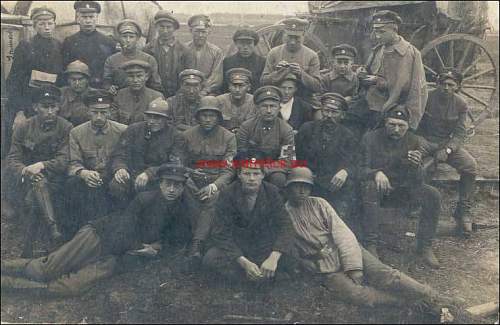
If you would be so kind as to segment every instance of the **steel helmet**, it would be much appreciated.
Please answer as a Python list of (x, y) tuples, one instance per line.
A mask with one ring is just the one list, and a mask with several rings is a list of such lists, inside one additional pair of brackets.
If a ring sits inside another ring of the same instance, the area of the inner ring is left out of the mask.
[(220, 106), (220, 104), (217, 98), (213, 96), (205, 96), (200, 99), (200, 105), (195, 114), (195, 116), (198, 120), (198, 116), (201, 111), (212, 111), (217, 112), (219, 118), (219, 122), (222, 122), (223, 118), (223, 116), (219, 106)]
[(306, 183), (312, 185), (314, 185), (314, 176), (312, 172), (309, 168), (305, 167), (296, 167), (291, 169), (291, 171), (287, 178), (286, 184), (285, 185), (287, 186), (292, 183), (298, 183), (296, 182)]

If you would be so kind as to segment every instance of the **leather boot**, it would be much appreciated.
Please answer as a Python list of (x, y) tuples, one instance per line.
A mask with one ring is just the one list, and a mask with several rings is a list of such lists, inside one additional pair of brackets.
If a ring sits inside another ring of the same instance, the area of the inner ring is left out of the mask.
[(26, 266), (32, 259), (28, 258), (18, 258), (16, 259), (6, 260), (2, 260), (1, 263), (1, 273), (5, 275), (24, 275), (24, 271)]
[(438, 269), (440, 268), (440, 264), (433, 251), (431, 246), (426, 246), (417, 251), (418, 257), (427, 265), (434, 269)]
[(55, 245), (62, 242), (62, 235), (58, 228), (57, 223), (55, 218), (55, 214), (49, 191), (42, 181), (38, 183), (33, 185), (33, 193), (42, 213), (42, 218), (49, 226), (50, 231), (50, 235)]
[(381, 209), (377, 204), (369, 202), (363, 202), (363, 220), (364, 246), (371, 254), (377, 258), (379, 258), (377, 250), (377, 247), (379, 235), (379, 230), (378, 223), (380, 219)]
[(472, 174), (463, 173), (465, 174), (461, 174), (459, 184), (459, 201), (456, 209), (453, 215), (456, 220), (457, 224), (457, 233), (467, 238), (471, 237), (472, 231), (472, 217), (471, 213), (472, 201), (474, 194), (476, 180), (476, 176)]
[(202, 256), (201, 251), (202, 244), (200, 240), (198, 240), (194, 239), (190, 248), (188, 255), (189, 258), (196, 259), (201, 259)]

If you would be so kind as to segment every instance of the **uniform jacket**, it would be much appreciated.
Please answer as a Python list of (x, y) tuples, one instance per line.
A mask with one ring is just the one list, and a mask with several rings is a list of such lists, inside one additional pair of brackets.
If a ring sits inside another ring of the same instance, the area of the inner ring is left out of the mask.
[(455, 94), (450, 98), (437, 90), (430, 91), (425, 113), (418, 129), (418, 133), (425, 137), (428, 141), (439, 144), (441, 148), (448, 147), (455, 151), (463, 145), (466, 135), (466, 128), (465, 124), (467, 116), (468, 106), (464, 99), (460, 95)]
[(263, 123), (260, 116), (256, 116), (242, 124), (238, 132), (238, 152), (243, 155), (247, 152), (258, 151), (263, 153), (265, 158), (278, 159), (281, 153), (281, 148), (285, 145), (294, 145), (294, 136), (292, 127), (280, 118), (276, 118), (274, 122), (270, 127), (266, 127)]
[(169, 126), (159, 132), (152, 133), (148, 131), (146, 122), (142, 121), (130, 125), (122, 134), (113, 154), (112, 163), (112, 173), (114, 174), (120, 169), (125, 169), (132, 175), (137, 175), (145, 171), (150, 180), (156, 178), (158, 167), (165, 163), (173, 161), (180, 161), (183, 156), (183, 152), (185, 148), (185, 142), (183, 136), (175, 127)]
[(234, 54), (234, 55), (227, 57), (223, 60), (223, 68), (224, 84), (223, 88), (224, 92), (229, 92), (227, 78), (225, 78), (227, 71), (233, 68), (244, 68), (252, 72), (252, 77), (251, 88), (250, 92), (253, 93), (256, 89), (260, 87), (260, 82), (263, 70), (265, 66), (266, 60), (265, 58), (254, 53), (250, 57), (246, 58), (241, 57), (238, 53)]
[[(294, 247), (299, 259), (305, 267), (316, 273), (330, 273), (342, 271), (362, 270), (363, 268), (361, 249), (355, 236), (349, 228), (342, 220), (330, 204), (322, 198), (318, 197), (309, 197), (301, 206), (296, 207), (288, 203), (286, 205), (286, 209), (290, 215), (295, 232)], [(326, 254), (319, 254), (323, 250)]]
[(64, 67), (75, 60), (79, 60), (88, 65), (91, 77), (90, 80), (90, 85), (97, 88), (103, 88), (103, 72), (104, 64), (107, 58), (118, 51), (116, 45), (117, 45), (116, 41), (98, 31), (87, 33), (80, 31), (68, 37), (63, 41), (62, 48)]
[(191, 239), (191, 227), (189, 223), (189, 216), (192, 212), (191, 207), (185, 198), (187, 194), (186, 192), (177, 200), (173, 202), (166, 201), (159, 190), (138, 193), (125, 211), (105, 216), (90, 222), (95, 229), (101, 240), (103, 251), (108, 254), (122, 254), (129, 250), (142, 248), (142, 243), (149, 244), (155, 242), (160, 241), (164, 244), (169, 244), (173, 246), (186, 245), (190, 243)]
[(329, 188), (330, 181), (335, 174), (342, 169), (345, 169), (350, 177), (357, 178), (357, 168), (359, 157), (359, 143), (351, 131), (341, 124), (333, 123), (329, 123), (323, 120), (306, 122), (300, 129), (297, 135), (296, 144), (297, 160), (307, 160), (307, 165), (316, 175), (316, 184), (324, 188)]
[(47, 39), (36, 34), (30, 41), (20, 41), (14, 52), (13, 60), (10, 72), (6, 82), (6, 88), (9, 99), (9, 109), (16, 111), (23, 110), (27, 116), (31, 116), (35, 113), (32, 108), (32, 93), (28, 85), (31, 77), (32, 70), (35, 70), (47, 73), (60, 75), (63, 71), (63, 61), (61, 51), (61, 43), (55, 39)]
[(261, 84), (275, 84), (280, 81), (275, 80), (272, 73), (275, 71), (275, 67), (280, 61), (284, 60), (290, 63), (297, 63), (302, 67), (304, 72), (302, 75), (300, 80), (304, 88), (305, 88), (311, 92), (321, 92), (320, 75), (320, 63), (318, 55), (311, 49), (303, 45), (301, 49), (296, 53), (291, 53), (287, 51), (285, 45), (280, 45), (270, 50), (267, 56), (265, 67), (261, 79)]
[(216, 205), (216, 220), (212, 237), (213, 245), (225, 252), (231, 260), (236, 260), (240, 255), (252, 259), (266, 258), (273, 251), (288, 253), (292, 243), (293, 230), (289, 215), (285, 209), (277, 187), (267, 182), (262, 182), (253, 210), (249, 211), (248, 206), (239, 181), (235, 181), (224, 190), (220, 195)]
[(127, 86), (126, 88), (120, 89), (114, 99), (112, 106), (112, 118), (120, 123), (127, 125), (136, 122), (143, 121), (144, 119), (143, 113), (151, 102), (157, 98), (164, 96), (158, 91), (145, 87), (137, 94), (130, 90)]
[(224, 53), (220, 48), (213, 44), (208, 42), (199, 50), (196, 50), (192, 41), (185, 44), (186, 45), (195, 59), (194, 69), (198, 70), (204, 73), (206, 78), (204, 82), (204, 86), (203, 90), (208, 94), (219, 94), (221, 91), (223, 80), (223, 65)]
[(68, 147), (68, 138), (72, 125), (61, 117), (57, 117), (56, 124), (51, 128), (45, 131), (38, 116), (35, 116), (27, 120), (16, 129), (13, 135), (12, 144), (6, 159), (8, 168), (15, 174), (20, 177), (23, 168), (27, 166), (41, 161), (45, 166), (45, 171), (54, 175), (65, 175), (68, 164), (68, 159), (67, 155)]
[[(400, 40), (393, 47), (393, 51), (387, 52), (384, 45), (376, 46), (369, 57), (367, 66), (370, 73), (381, 76), (387, 81), (387, 91), (379, 95), (384, 99), (381, 107), (375, 107), (370, 104), (370, 109), (380, 111), (384, 111), (396, 103), (404, 105), (410, 110), (410, 128), (416, 130), (424, 112), (428, 95), (427, 92), (425, 73), (420, 52), (412, 45), (400, 36)], [(373, 86), (368, 90), (377, 93), (381, 93)]]
[(189, 103), (181, 92), (178, 92), (175, 96), (169, 97), (167, 100), (168, 106), (172, 109), (174, 122), (176, 126), (180, 131), (184, 131), (193, 126), (198, 124), (195, 118), (195, 113), (199, 106), (199, 100), (193, 103)]
[(156, 38), (152, 43), (148, 43), (144, 48), (143, 51), (155, 57), (158, 63), (158, 70), (163, 88), (163, 93), (166, 98), (175, 95), (180, 86), (178, 78), (180, 72), (186, 69), (193, 68), (195, 67), (195, 58), (188, 48), (178, 40), (176, 40), (170, 45), (164, 45), (169, 49), (166, 51)]
[(343, 76), (338, 74), (332, 69), (326, 73), (321, 76), (321, 83), (323, 92), (332, 92), (340, 94), (345, 97), (349, 96), (352, 97), (358, 95), (359, 83), (359, 79), (356, 73), (351, 71), (351, 72)]
[(121, 135), (127, 126), (114, 121), (108, 120), (106, 125), (101, 132), (93, 128), (90, 121), (80, 125), (71, 130), (69, 137), (69, 168), (68, 172), (70, 176), (74, 176), (78, 171), (83, 169), (96, 171), (101, 174), (101, 178), (105, 178), (110, 175), (110, 159), (113, 151)]
[[(183, 132), (186, 143), (185, 148), (185, 157), (186, 165), (191, 168), (196, 168), (200, 161), (218, 161), (216, 162), (232, 161), (235, 156), (237, 151), (235, 135), (221, 126), (217, 126), (207, 136), (200, 126), (195, 126)], [(197, 180), (193, 174), (192, 179), (199, 188), (208, 185), (207, 183), (215, 183), (218, 189), (221, 189), (232, 181), (234, 174), (233, 167), (229, 166), (225, 168), (215, 168), (211, 167), (205, 168), (200, 168), (201, 172), (207, 175), (208, 180), (206, 182), (202, 180)]]
[(241, 106), (237, 106), (232, 103), (231, 98), (231, 94), (227, 93), (219, 96), (217, 96), (223, 116), (222, 126), (229, 130), (237, 129), (245, 121), (256, 116), (257, 114), (256, 108), (253, 99), (253, 95), (247, 94), (243, 103)]
[[(298, 130), (304, 123), (312, 119), (312, 115), (313, 109), (311, 105), (303, 100), (301, 97), (295, 96), (293, 100), (292, 109), (291, 114), (287, 122), (294, 130)], [(282, 118), (281, 112), (278, 117)]]
[(104, 66), (103, 76), (104, 82), (104, 86), (107, 90), (112, 85), (116, 85), (120, 89), (127, 87), (127, 73), (119, 67), (126, 62), (133, 60), (141, 60), (150, 64), (151, 68), (151, 75), (146, 86), (162, 92), (161, 79), (158, 73), (158, 64), (155, 58), (151, 55), (137, 49), (136, 52), (130, 55), (126, 55), (121, 52), (113, 54), (106, 59)]
[(59, 112), (59, 116), (63, 117), (70, 122), (75, 126), (77, 126), (85, 122), (90, 120), (90, 116), (88, 111), (88, 107), (83, 103), (83, 98), (87, 90), (88, 91), (94, 88), (87, 89), (84, 93), (80, 94), (75, 93), (69, 86), (61, 88), (62, 97), (61, 95), (61, 106)]
[(415, 186), (420, 185), (423, 180), (423, 175), (422, 166), (415, 167), (409, 163), (407, 159), (408, 151), (413, 150), (419, 150), (424, 153), (428, 153), (428, 143), (421, 137), (409, 132), (402, 138), (395, 141), (387, 137), (385, 133), (385, 128), (380, 128), (366, 133), (362, 139), (361, 146), (362, 156), (360, 170), (362, 180), (373, 180), (377, 171), (381, 171), (388, 177), (392, 187), (399, 186)]

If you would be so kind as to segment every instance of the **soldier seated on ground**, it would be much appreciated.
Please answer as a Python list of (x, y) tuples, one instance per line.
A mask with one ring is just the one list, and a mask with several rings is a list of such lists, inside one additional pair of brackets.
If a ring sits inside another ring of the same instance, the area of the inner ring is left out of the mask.
[(152, 70), (151, 65), (145, 61), (139, 60), (130, 60), (121, 65), (120, 67), (126, 74), (127, 87), (119, 90), (114, 99), (112, 107), (112, 119), (120, 123), (127, 125), (144, 120), (143, 112), (154, 99), (163, 98), (162, 93), (147, 87), (146, 83)]
[(313, 110), (310, 104), (304, 101), (301, 97), (297, 96), (298, 84), (298, 80), (296, 75), (292, 73), (288, 73), (276, 86), (280, 88), (282, 95), (280, 106), (280, 111), (278, 116), (288, 123), (293, 129), (295, 133), (297, 132), (304, 123), (312, 119), (312, 112)]
[(68, 136), (72, 125), (58, 115), (61, 92), (56, 86), (48, 85), (34, 91), (33, 97), (35, 116), (30, 118), (17, 127), (13, 135), (12, 144), (7, 158), (6, 187), (6, 198), (18, 210), (25, 212), (26, 230), (25, 244), (22, 255), (29, 258), (32, 254), (32, 245), (39, 217), (50, 227), (50, 237), (54, 244), (58, 244), (62, 239), (62, 231), (58, 225), (58, 218), (62, 216), (62, 198), (64, 181), (66, 177), (68, 141)]
[(301, 128), (296, 138), (297, 159), (304, 160), (317, 177), (314, 194), (326, 199), (334, 207), (341, 217), (353, 230), (357, 231), (357, 223), (354, 216), (358, 202), (357, 180), (358, 172), (359, 142), (348, 128), (342, 124), (347, 108), (346, 102), (340, 94), (332, 93), (325, 93), (322, 97), (322, 119), (305, 123)]
[(359, 244), (355, 236), (338, 215), (329, 203), (322, 198), (310, 196), (314, 183), (312, 172), (306, 167), (297, 167), (292, 170), (288, 177), (286, 191), (288, 200), (285, 206), (290, 216), (295, 231), (294, 246), (296, 250), (297, 258), (305, 270), (313, 274), (329, 289), (334, 293), (335, 297), (351, 303), (374, 307), (382, 305), (404, 306), (423, 300), (436, 307), (441, 307), (457, 303), (452, 299), (443, 296), (428, 286), (420, 283), (403, 273), (384, 264)]
[(125, 211), (109, 215), (98, 219), (81, 228), (71, 240), (47, 256), (34, 259), (18, 259), (2, 261), (1, 269), (2, 277), (2, 289), (39, 289), (48, 294), (61, 295), (79, 295), (99, 280), (111, 276), (116, 268), (117, 256), (125, 254), (154, 257), (160, 252), (181, 248), (191, 242), (191, 229), (189, 218), (191, 213), (190, 206), (186, 203), (184, 187), (187, 178), (185, 169), (180, 166), (163, 165), (159, 170), (160, 185), (154, 190), (138, 194)]
[(180, 161), (183, 156), (185, 142), (181, 133), (171, 124), (172, 114), (167, 102), (160, 97), (149, 103), (148, 108), (144, 113), (144, 121), (131, 124), (123, 133), (114, 150), (111, 165), (111, 171), (114, 176), (110, 184), (110, 193), (119, 199), (126, 206), (137, 192), (147, 190), (155, 186), (158, 180), (157, 173), (159, 166), (167, 162)]
[(150, 67), (149, 81), (147, 78), (146, 80), (149, 88), (162, 92), (161, 80), (158, 71), (158, 64), (155, 58), (151, 55), (140, 50), (138, 46), (138, 42), (142, 34), (142, 30), (136, 21), (129, 19), (124, 19), (116, 25), (116, 34), (118, 35), (119, 41), (121, 47), (120, 52), (110, 55), (106, 60), (104, 64), (103, 79), (104, 88), (108, 90), (112, 95), (116, 95), (119, 89), (127, 87), (127, 77), (125, 72), (121, 68), (124, 63), (133, 60), (139, 60), (147, 62)]
[(185, 166), (194, 169), (187, 184), (187, 190), (194, 199), (193, 204), (197, 209), (197, 213), (191, 216), (194, 229), (193, 245), (190, 253), (192, 257), (200, 259), (203, 251), (203, 245), (210, 233), (214, 217), (213, 209), (221, 191), (233, 180), (234, 174), (232, 162), (237, 153), (236, 136), (220, 125), (223, 119), (221, 111), (217, 106), (218, 102), (214, 96), (206, 96), (201, 99), (200, 106), (195, 116), (199, 124), (183, 132), (185, 143)]
[(459, 190), (459, 199), (457, 207), (453, 215), (456, 220), (458, 233), (467, 237), (471, 235), (472, 229), (472, 217), (470, 211), (473, 201), (477, 171), (477, 164), (475, 159), (463, 146), (466, 135), (466, 128), (465, 123), (467, 116), (468, 106), (464, 99), (456, 93), (460, 88), (463, 77), (460, 72), (455, 69), (448, 69), (439, 75), (437, 82), (437, 89), (430, 92), (425, 113), (418, 130), (418, 134), (422, 135), (431, 145), (430, 150), (437, 162), (444, 162), (455, 168), (460, 173)]
[(247, 120), (256, 116), (257, 112), (253, 98), (253, 95), (249, 94), (252, 80), (252, 73), (248, 70), (244, 68), (232, 68), (226, 72), (226, 78), (229, 85), (229, 93), (217, 96), (217, 99), (221, 107), (223, 118), (222, 126), (234, 133), (236, 133), (242, 123)]
[(417, 256), (432, 268), (439, 268), (439, 263), (432, 250), (432, 243), (435, 237), (441, 206), (441, 195), (437, 189), (424, 183), (424, 179), (422, 167), (422, 158), (428, 147), (427, 142), (422, 138), (408, 131), (410, 114), (406, 107), (399, 105), (395, 105), (386, 112), (384, 127), (367, 133), (363, 138), (361, 145), (362, 154), (360, 172), (362, 198), (365, 246), (373, 255), (377, 256), (377, 246), (380, 234), (379, 225), (382, 214), (381, 205), (391, 202), (401, 205), (408, 204), (421, 206), (417, 237)]
[(180, 131), (184, 131), (197, 124), (195, 117), (195, 113), (199, 107), (200, 103), (202, 86), (205, 78), (204, 74), (200, 71), (193, 69), (185, 69), (179, 75), (180, 87), (175, 96), (167, 98), (168, 105), (172, 110), (174, 123)]
[(89, 109), (91, 120), (73, 129), (69, 136), (69, 166), (68, 171), (69, 177), (66, 185), (69, 198), (67, 202), (67, 211), (74, 212), (71, 216), (74, 220), (70, 223), (71, 228), (75, 231), (88, 221), (108, 214), (112, 208), (112, 199), (109, 193), (108, 185), (113, 177), (110, 168), (110, 161), (112, 153), (122, 133), (128, 126), (109, 120), (111, 105), (113, 98), (110, 93), (104, 90), (88, 91), (85, 102)]
[(291, 247), (293, 229), (277, 187), (264, 181), (265, 173), (258, 156), (249, 158), (243, 157), (238, 162), (238, 179), (221, 192), (216, 208), (216, 221), (210, 240), (211, 245), (203, 259), (203, 265), (209, 270), (230, 280), (244, 280), (245, 274), (248, 280), (254, 281), (270, 279), (286, 265), (282, 255)]
[(64, 118), (73, 124), (74, 127), (88, 121), (90, 117), (87, 106), (83, 103), (83, 99), (86, 93), (89, 89), (94, 89), (89, 87), (89, 83), (90, 75), (88, 66), (79, 60), (69, 63), (64, 73), (69, 86), (63, 87), (61, 90), (62, 95), (61, 100), (61, 108), (58, 115)]
[[(282, 95), (279, 88), (272, 86), (263, 86), (256, 90), (254, 96), (254, 100), (257, 106), (258, 115), (242, 124), (238, 132), (238, 154), (241, 156), (251, 155), (255, 152), (259, 152), (263, 154), (264, 158), (276, 161), (280, 159), (294, 159), (294, 153), (289, 152), (294, 146), (294, 135), (292, 127), (282, 119), (278, 117)], [(286, 180), (286, 175), (287, 169), (279, 165), (277, 166), (267, 166), (265, 170), (266, 178), (275, 185), (282, 188)]]

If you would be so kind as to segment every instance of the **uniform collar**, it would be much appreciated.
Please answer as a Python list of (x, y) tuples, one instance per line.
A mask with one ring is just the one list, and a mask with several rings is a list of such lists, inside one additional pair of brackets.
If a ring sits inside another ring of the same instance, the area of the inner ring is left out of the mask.
[[(399, 36), (399, 40), (395, 43), (392, 46), (392, 47), (400, 56), (404, 56), (408, 50), (409, 46), (409, 44), (403, 37)], [(383, 45), (378, 45), (373, 49), (377, 49), (381, 47), (383, 49), (385, 49), (387, 47)]]

